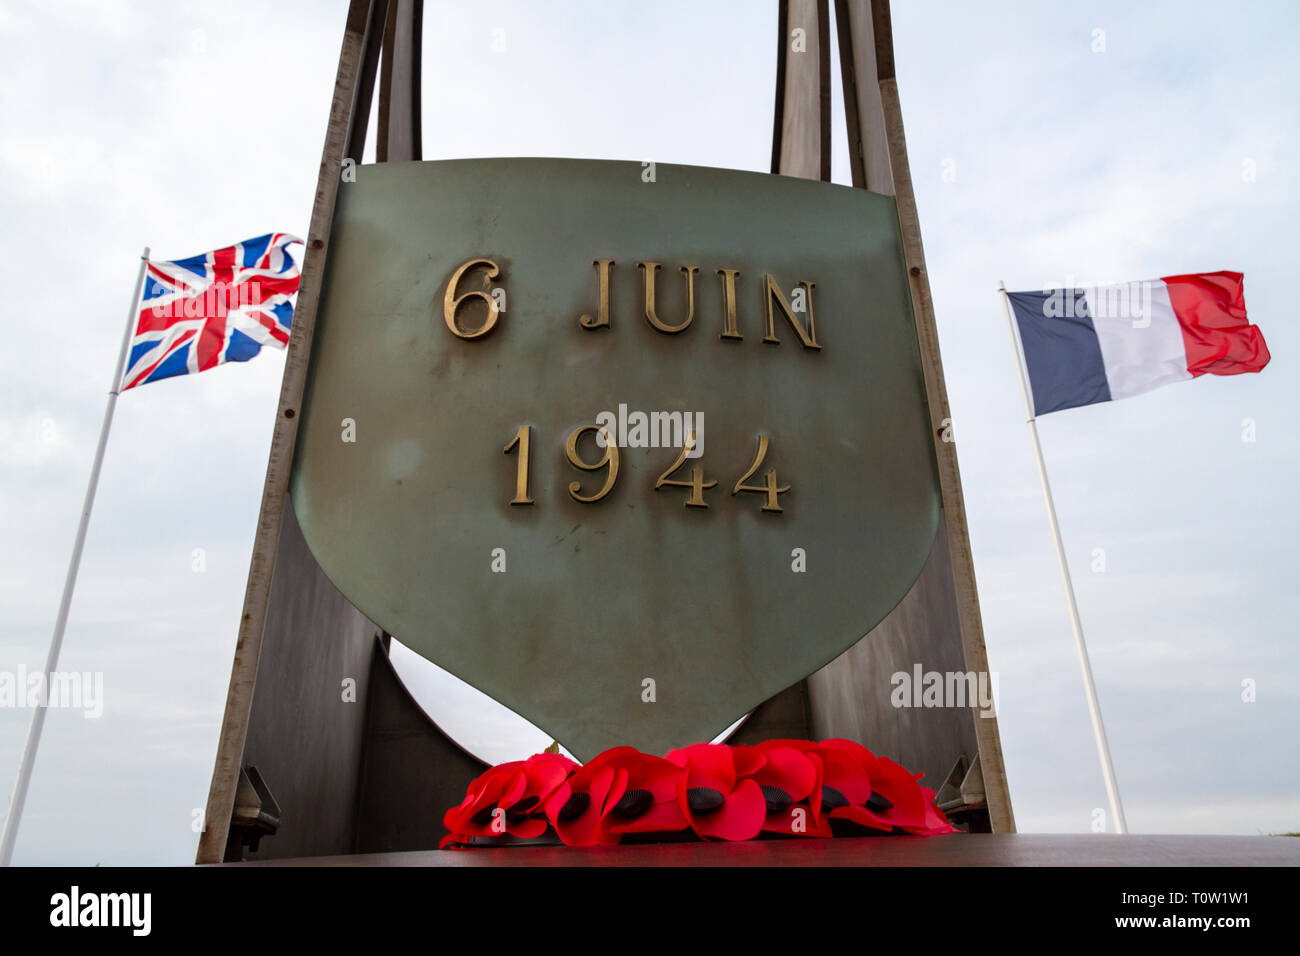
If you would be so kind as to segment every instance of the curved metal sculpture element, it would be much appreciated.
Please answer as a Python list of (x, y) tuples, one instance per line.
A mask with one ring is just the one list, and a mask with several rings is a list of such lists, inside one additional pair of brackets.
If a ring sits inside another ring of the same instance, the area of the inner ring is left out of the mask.
[[(940, 498), (896, 214), (890, 198), (829, 184), (758, 174), (660, 164), (651, 183), (638, 163), (514, 159), (366, 166), (340, 196), (290, 491), (305, 538), (332, 583), (366, 615), (407, 645), (541, 726), (583, 759), (618, 743), (656, 752), (715, 736), (737, 717), (834, 658), (869, 632), (906, 594), (928, 557), (939, 520)], [(700, 458), (684, 458), (674, 415), (697, 423)], [(594, 439), (603, 412), (619, 417), (618, 447), (601, 450)], [(626, 426), (639, 411), (649, 419), (648, 434)], [(578, 316), (603, 312), (607, 325), (583, 325)]]

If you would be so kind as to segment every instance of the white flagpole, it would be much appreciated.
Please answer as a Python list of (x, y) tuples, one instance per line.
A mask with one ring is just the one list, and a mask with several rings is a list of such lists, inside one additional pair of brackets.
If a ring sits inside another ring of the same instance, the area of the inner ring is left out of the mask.
[(44, 724), (47, 706), (63, 638), (109, 432), (119, 391), (128, 347), (134, 329), (150, 249), (144, 248), (121, 346), (117, 359), (77, 532), (45, 665), (42, 699), (34, 709), (0, 844), (0, 866), (10, 866), (19, 825)]
[(1005, 285), (1000, 280), (999, 287), (1020, 381), (1031, 437), (1068, 605), (1088, 705), (1116, 833), (1123, 834), (1128, 832), (1114, 770), (1075, 597), (1038, 435), (1032, 401)]

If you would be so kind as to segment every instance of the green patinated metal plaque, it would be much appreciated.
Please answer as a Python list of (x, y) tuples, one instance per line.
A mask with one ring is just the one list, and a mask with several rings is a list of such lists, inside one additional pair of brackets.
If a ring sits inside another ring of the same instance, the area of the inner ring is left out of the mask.
[[(940, 493), (895, 208), (891, 198), (840, 186), (761, 174), (658, 164), (540, 159), (498, 159), (363, 166), (341, 187), (290, 489), (302, 531), (322, 569), (349, 600), (402, 642), (531, 720), (586, 760), (607, 745), (630, 744), (652, 753), (711, 737), (754, 706), (825, 664), (867, 634), (903, 597), (923, 568), (940, 519)], [(673, 414), (691, 413), (700, 455), (683, 461)], [(601, 420), (618, 447), (600, 448), (595, 430), (572, 434)], [(654, 277), (654, 323), (647, 318), (646, 273)], [(607, 325), (602, 324), (601, 273), (608, 277)], [(618, 455), (618, 468), (579, 469)]]

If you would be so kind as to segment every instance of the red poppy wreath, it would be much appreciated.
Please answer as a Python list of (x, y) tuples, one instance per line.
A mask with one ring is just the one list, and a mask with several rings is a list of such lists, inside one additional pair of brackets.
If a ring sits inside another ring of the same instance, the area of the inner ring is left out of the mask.
[(463, 801), (443, 816), (449, 832), (439, 846), (456, 849), (544, 839), (549, 831), (568, 846), (614, 845), (624, 840), (715, 839), (738, 841), (769, 835), (824, 837), (878, 833), (939, 834), (955, 832), (945, 816), (934, 804), (935, 792), (918, 784), (918, 775), (852, 741), (834, 738), (820, 742), (778, 739), (754, 745), (696, 744), (655, 757), (626, 746), (610, 748), (582, 766), (555, 752), (492, 767), (471, 783)]

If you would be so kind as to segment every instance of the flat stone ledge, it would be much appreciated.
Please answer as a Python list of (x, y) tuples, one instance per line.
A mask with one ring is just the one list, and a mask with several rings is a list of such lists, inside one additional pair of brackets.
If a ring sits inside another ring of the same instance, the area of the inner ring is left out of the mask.
[(675, 843), (586, 848), (542, 846), (444, 851), (433, 850), (253, 861), (232, 866), (409, 866), (420, 867), (693, 866), (1194, 866), (1227, 867), (1250, 866), (1300, 866), (1300, 838), (1224, 835), (1001, 834), (956, 834), (930, 837), (894, 836), (797, 840), (769, 840), (739, 843)]

